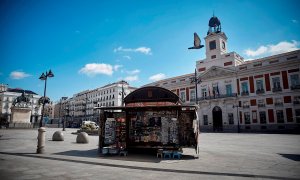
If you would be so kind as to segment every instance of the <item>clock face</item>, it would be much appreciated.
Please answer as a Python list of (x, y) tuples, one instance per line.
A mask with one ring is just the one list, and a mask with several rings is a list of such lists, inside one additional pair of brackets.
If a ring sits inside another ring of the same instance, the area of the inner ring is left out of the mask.
[(225, 48), (225, 43), (226, 42), (222, 41), (222, 48), (225, 49), (226, 47)]

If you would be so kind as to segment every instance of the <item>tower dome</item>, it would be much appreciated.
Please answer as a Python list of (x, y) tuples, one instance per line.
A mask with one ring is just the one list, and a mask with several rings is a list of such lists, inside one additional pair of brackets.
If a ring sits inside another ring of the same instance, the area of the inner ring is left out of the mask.
[(209, 27), (216, 27), (221, 25), (221, 24), (219, 20), (216, 16), (214, 16), (210, 18), (209, 23)]
[(207, 33), (207, 35), (214, 32), (214, 33), (218, 33), (221, 32), (221, 23), (219, 19), (215, 16), (213, 15), (214, 16), (210, 18), (208, 25), (209, 25), (209, 29)]

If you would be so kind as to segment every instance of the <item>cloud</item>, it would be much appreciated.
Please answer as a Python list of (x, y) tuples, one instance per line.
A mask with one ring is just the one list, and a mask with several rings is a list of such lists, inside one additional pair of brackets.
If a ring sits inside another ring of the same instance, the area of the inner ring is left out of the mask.
[(10, 73), (10, 78), (13, 79), (18, 79), (16, 80), (21, 79), (31, 76), (31, 75), (21, 71), (14, 71)]
[(166, 78), (166, 75), (162, 73), (159, 73), (154, 75), (150, 77), (149, 76), (149, 80), (154, 81), (158, 81)]
[(247, 56), (258, 56), (267, 52), (268, 50), (269, 49), (265, 46), (261, 46), (256, 50), (247, 49), (245, 52)]
[(123, 67), (123, 65), (114, 65), (114, 71), (118, 71), (119, 68)]
[(113, 74), (113, 68), (110, 64), (106, 64), (102, 63), (101, 64), (95, 63), (90, 63), (92, 64), (87, 64), (82, 68), (79, 70), (79, 73), (85, 74), (92, 77), (93, 76), (94, 76), (98, 74), (111, 75)]
[(131, 60), (131, 57), (127, 55), (126, 56), (122, 56), (125, 58), (129, 60)]
[(151, 48), (145, 47), (139, 47), (134, 49), (130, 48), (123, 48), (122, 46), (118, 46), (120, 47), (114, 49), (114, 51), (115, 53), (120, 51), (125, 52), (137, 52), (142, 53), (148, 55), (152, 55)]
[(292, 51), (299, 49), (298, 47), (299, 43), (298, 41), (292, 40), (292, 42), (283, 41), (278, 43), (278, 44), (273, 45), (273, 44), (268, 45), (264, 46), (260, 46), (258, 49), (254, 50), (249, 49), (245, 50), (245, 54), (250, 57), (262, 56), (267, 55), (273, 55), (282, 53)]
[(131, 75), (132, 75), (140, 73), (140, 70), (138, 69), (134, 69), (136, 70), (128, 71), (126, 72)]
[(298, 24), (298, 20), (293, 19), (292, 22), (296, 24)]
[(136, 75), (132, 76), (128, 76), (123, 79), (126, 81), (131, 81), (129, 82), (136, 81), (138, 80), (138, 76)]

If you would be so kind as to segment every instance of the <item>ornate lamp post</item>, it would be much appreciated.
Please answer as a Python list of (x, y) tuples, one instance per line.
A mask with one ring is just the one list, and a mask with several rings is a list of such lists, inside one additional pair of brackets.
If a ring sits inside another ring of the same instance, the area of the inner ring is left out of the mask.
[(50, 77), (48, 78), (54, 77), (54, 75), (50, 69), (49, 72), (43, 73), (42, 74), (39, 79), (45, 81), (44, 92), (44, 94), (42, 100), (42, 111), (41, 118), (38, 131), (38, 138), (37, 153), (41, 154), (44, 153), (45, 149), (44, 150), (45, 144), (45, 133), (46, 131), (44, 127), (42, 127), (42, 124), (44, 112), (44, 107), (47, 99), (48, 102), (49, 100), (49, 98), (46, 99), (46, 90), (47, 78)]
[(200, 78), (198, 76), (197, 78), (197, 73), (195, 68), (195, 72), (194, 77), (193, 77), (189, 80), (191, 80), (191, 83), (195, 83), (195, 92), (196, 90), (195, 94), (196, 100), (196, 104), (198, 104), (198, 100), (197, 95), (198, 94), (197, 91), (197, 84), (200, 84), (202, 82)]
[(39, 78), (40, 80), (44, 80), (45, 81), (44, 88), (44, 92), (42, 106), (42, 111), (41, 118), (40, 122), (39, 127), (42, 127), (42, 123), (44, 114), (44, 109), (46, 98), (46, 92), (47, 80), (48, 76), (49, 78), (54, 77), (54, 75), (50, 69), (48, 73), (46, 70), (46, 73), (42, 73), (42, 74)]
[(123, 79), (121, 82), (122, 84), (122, 88), (120, 93), (119, 91), (119, 95), (121, 95), (121, 106), (124, 106), (124, 96), (126, 96), (126, 94), (124, 90), (124, 85), (125, 81)]
[(65, 131), (66, 122), (68, 117), (69, 117), (69, 106), (66, 106), (64, 110), (65, 110), (65, 117), (63, 123), (63, 131)]

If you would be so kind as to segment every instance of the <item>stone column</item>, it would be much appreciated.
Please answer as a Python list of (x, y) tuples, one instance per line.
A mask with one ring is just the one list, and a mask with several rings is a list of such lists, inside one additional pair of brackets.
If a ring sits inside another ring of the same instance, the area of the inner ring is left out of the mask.
[(43, 154), (45, 151), (45, 131), (46, 133), (45, 127), (40, 127), (38, 130), (38, 139), (37, 137), (38, 141), (37, 150), (37, 154)]

